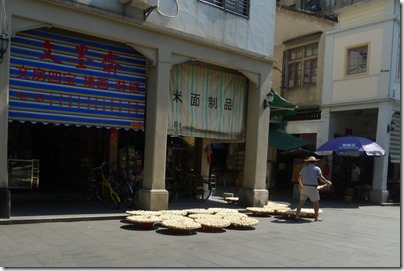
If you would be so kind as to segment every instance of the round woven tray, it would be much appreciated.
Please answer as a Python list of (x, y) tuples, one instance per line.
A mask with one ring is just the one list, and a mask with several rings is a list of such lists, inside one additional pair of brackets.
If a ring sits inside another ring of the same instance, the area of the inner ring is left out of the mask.
[(214, 227), (205, 225), (201, 225), (203, 226), (199, 229), (199, 231), (204, 232), (214, 233), (225, 232), (225, 230), (221, 227)]
[(174, 235), (192, 235), (196, 233), (196, 230), (194, 229), (181, 229), (170, 227), (165, 226), (167, 232)]
[(131, 222), (137, 229), (146, 230), (153, 230), (156, 228), (155, 224), (157, 223), (151, 222)]
[(250, 216), (257, 217), (267, 217), (271, 216), (271, 212), (267, 212), (255, 211), (251, 211), (251, 212)]
[(253, 230), (256, 228), (252, 226), (244, 226), (231, 224), (231, 225), (225, 228), (236, 230)]

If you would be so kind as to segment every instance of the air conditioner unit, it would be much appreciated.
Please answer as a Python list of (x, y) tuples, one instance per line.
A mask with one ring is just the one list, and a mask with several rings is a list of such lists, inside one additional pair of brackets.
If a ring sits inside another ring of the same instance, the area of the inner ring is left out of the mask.
[(132, 0), (131, 5), (132, 6), (139, 9), (146, 10), (154, 6), (150, 3), (152, 2), (148, 0)]

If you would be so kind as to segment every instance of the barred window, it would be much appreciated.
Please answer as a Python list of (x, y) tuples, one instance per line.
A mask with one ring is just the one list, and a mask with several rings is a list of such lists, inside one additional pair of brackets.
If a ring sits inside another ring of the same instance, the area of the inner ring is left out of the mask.
[(250, 0), (198, 0), (200, 1), (215, 6), (224, 10), (228, 12), (247, 17), (249, 17)]
[(299, 87), (303, 85), (316, 84), (317, 78), (317, 70), (318, 48), (318, 43), (315, 43), (291, 49), (286, 52), (287, 58), (287, 87), (291, 88), (295, 87)]

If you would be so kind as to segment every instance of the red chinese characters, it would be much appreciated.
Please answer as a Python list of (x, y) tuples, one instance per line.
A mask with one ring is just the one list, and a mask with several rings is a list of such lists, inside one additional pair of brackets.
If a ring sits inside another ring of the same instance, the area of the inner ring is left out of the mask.
[[(40, 103), (45, 103), (51, 106), (74, 108), (108, 112), (139, 113), (138, 104), (132, 100), (118, 97), (110, 98), (100, 97), (100, 92), (90, 90), (114, 91), (121, 93), (140, 93), (140, 83), (121, 78), (120, 74), (117, 75), (117, 71), (124, 67), (118, 63), (119, 56), (111, 50), (100, 54), (101, 47), (94, 49), (84, 44), (77, 44), (72, 46), (70, 51), (64, 46), (52, 43), (48, 38), (42, 42), (42, 51), (38, 57), (41, 63), (36, 66), (28, 64), (17, 66), (18, 71), (15, 77), (21, 80), (25, 80), (36, 81), (38, 87), (42, 84), (52, 84), (45, 88), (43, 92), (16, 91), (15, 98), (21, 101), (26, 101)], [(73, 91), (69, 91), (68, 88), (59, 88), (55, 85), (60, 85), (76, 87)], [(50, 62), (60, 65), (49, 65)], [(73, 51), (73, 58), (71, 55)]]
[(43, 44), (44, 50), (43, 52), (44, 54), (38, 58), (43, 59), (49, 59), (56, 63), (61, 64), (63, 62), (54, 57), (52, 49), (53, 49), (54, 45), (55, 44), (53, 44), (47, 40), (45, 40)]

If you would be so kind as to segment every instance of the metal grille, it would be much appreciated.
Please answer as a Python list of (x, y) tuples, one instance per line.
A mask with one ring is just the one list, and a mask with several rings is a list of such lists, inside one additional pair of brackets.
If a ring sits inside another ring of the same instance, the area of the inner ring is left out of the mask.
[(325, 15), (333, 17), (336, 17), (336, 10), (363, 2), (367, 1), (369, 0), (302, 0), (298, 1), (295, 1), (295, 7), (300, 10), (303, 10), (311, 12), (322, 16)]
[(296, 115), (288, 116), (284, 116), (283, 119), (289, 121), (295, 121), (312, 120), (316, 120), (321, 119), (321, 111), (316, 111), (318, 112), (300, 112)]
[(211, 4), (212, 5), (223, 9), (226, 11), (236, 14), (248, 17), (249, 15), (249, 6), (250, 0), (199, 0), (199, 1)]

